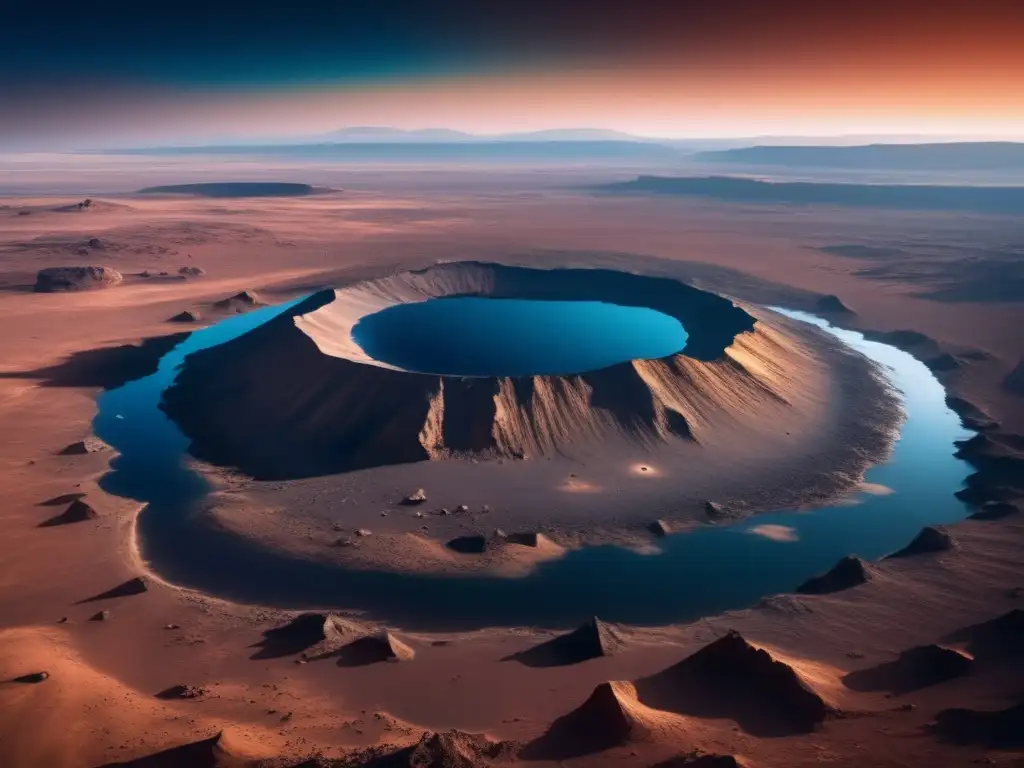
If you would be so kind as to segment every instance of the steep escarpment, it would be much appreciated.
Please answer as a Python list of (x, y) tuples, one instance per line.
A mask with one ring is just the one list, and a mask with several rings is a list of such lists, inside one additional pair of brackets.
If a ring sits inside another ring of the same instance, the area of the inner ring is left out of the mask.
[[(188, 357), (175, 385), (165, 393), (163, 407), (191, 440), (194, 455), (263, 478), (292, 478), (470, 454), (517, 458), (572, 452), (577, 446), (618, 439), (651, 446), (675, 439), (703, 443), (721, 429), (748, 431), (748, 438), (774, 426), (765, 424), (765, 413), (821, 407), (830, 387), (824, 365), (811, 347), (769, 313), (758, 317), (728, 300), (674, 281), (602, 270), (541, 270), (470, 263), (441, 265), (316, 294), (289, 311), (237, 340)], [(597, 300), (652, 308), (679, 319), (690, 335), (685, 352), (654, 360), (632, 361), (574, 375), (460, 378), (407, 372), (369, 358), (352, 338), (352, 328), (362, 317), (398, 303), (466, 295), (508, 298)]]

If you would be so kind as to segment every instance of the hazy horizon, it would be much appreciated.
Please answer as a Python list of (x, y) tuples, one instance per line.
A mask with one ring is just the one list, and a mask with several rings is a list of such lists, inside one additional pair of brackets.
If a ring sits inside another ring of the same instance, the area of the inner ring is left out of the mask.
[(897, 0), (846, 7), (795, 1), (767, 5), (749, 0), (725, 0), (710, 7), (673, 7), (643, 0), (626, 8), (602, 2), (556, 14), (541, 4), (444, 4), (433, 7), (395, 0), (371, 5), (314, 3), (303, 0), (269, 9), (233, 1), (212, 6), (189, 0), (176, 4), (173, 13), (127, 0), (59, 9), (15, 1), (0, 10), (0, 132), (0, 152), (278, 140), (321, 135), (346, 126), (392, 126), (403, 130), (438, 128), (487, 135), (583, 128), (624, 132), (641, 138), (725, 140), (755, 137), (908, 136), (953, 139), (1024, 139), (1024, 99), (1018, 98), (1024, 78), (1024, 4), (991, 0), (965, 5)]

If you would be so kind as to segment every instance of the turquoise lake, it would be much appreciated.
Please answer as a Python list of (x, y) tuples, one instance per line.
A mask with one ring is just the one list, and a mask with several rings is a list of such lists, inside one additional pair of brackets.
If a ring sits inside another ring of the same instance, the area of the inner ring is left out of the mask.
[(655, 310), (593, 301), (570, 301), (449, 297), (393, 306), (362, 318), (353, 329), (353, 338), (370, 357), (404, 370), (442, 375), (480, 377), (495, 376), (563, 375), (596, 370), (633, 359), (656, 359), (677, 353), (684, 349), (688, 335), (678, 320)]

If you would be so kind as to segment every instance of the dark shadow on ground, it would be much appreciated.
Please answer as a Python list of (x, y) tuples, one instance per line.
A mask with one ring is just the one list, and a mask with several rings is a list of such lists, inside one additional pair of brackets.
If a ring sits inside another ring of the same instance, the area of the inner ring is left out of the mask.
[(188, 337), (188, 332), (144, 339), (140, 345), (125, 345), (87, 350), (74, 353), (58, 364), (36, 370), (0, 373), (0, 378), (15, 379), (39, 379), (44, 387), (95, 387), (107, 390), (115, 389), (129, 382), (149, 376), (155, 372), (162, 357)]

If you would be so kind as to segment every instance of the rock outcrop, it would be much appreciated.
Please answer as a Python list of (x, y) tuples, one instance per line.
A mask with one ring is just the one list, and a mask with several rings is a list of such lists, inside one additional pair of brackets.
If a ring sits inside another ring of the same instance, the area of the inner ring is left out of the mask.
[(802, 594), (828, 594), (851, 588), (867, 582), (870, 577), (869, 570), (862, 560), (854, 556), (846, 556), (838, 561), (830, 570), (823, 574), (810, 578), (798, 587), (796, 591)]
[(76, 266), (72, 267), (55, 267), (43, 269), (38, 272), (34, 290), (38, 292), (63, 292), (99, 289), (115, 286), (123, 282), (123, 277), (119, 272), (111, 268), (103, 266)]
[(890, 558), (901, 558), (924, 554), (935, 553), (950, 550), (957, 546), (956, 540), (945, 528), (938, 526), (925, 526), (907, 546), (888, 556)]

